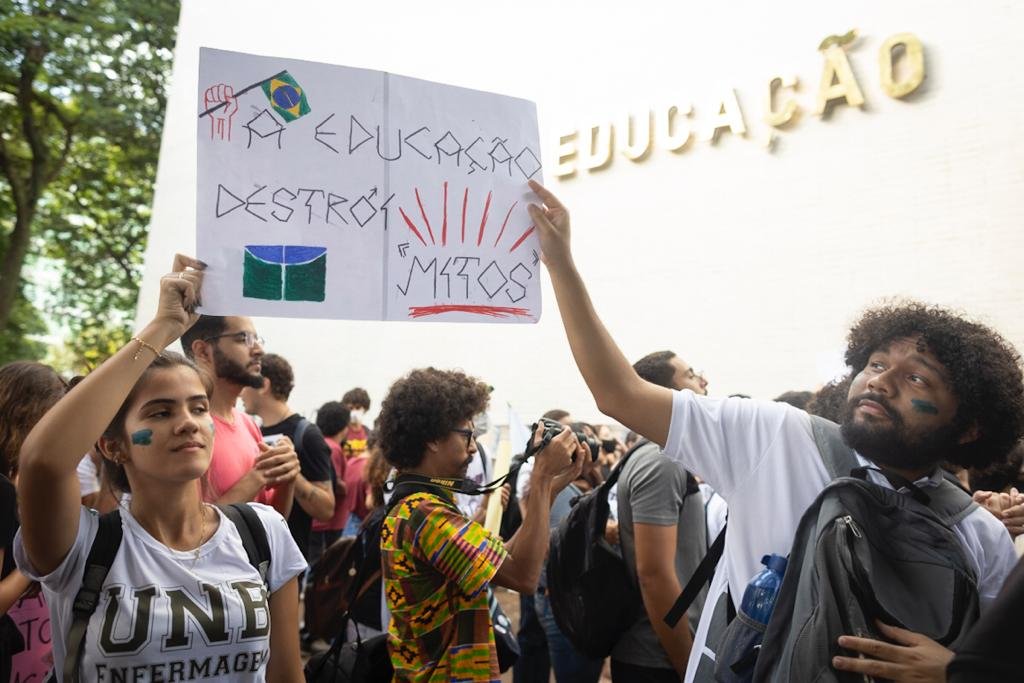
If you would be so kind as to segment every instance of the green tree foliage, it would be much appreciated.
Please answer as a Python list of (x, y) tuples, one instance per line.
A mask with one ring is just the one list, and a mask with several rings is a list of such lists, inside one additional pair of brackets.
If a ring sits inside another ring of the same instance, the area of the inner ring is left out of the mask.
[(153, 190), (178, 13), (178, 0), (0, 0), (0, 256), (0, 331), (0, 362), (33, 350), (17, 340), (38, 329), (39, 316), (18, 306), (25, 288), (25, 263), (34, 254), (60, 263), (61, 279), (49, 317), (69, 333), (69, 345), (82, 366), (97, 364), (126, 335), (136, 300)]

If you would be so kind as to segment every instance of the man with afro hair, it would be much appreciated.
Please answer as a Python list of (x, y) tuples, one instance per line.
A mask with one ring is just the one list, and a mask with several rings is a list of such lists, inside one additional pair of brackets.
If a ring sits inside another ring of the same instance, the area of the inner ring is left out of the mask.
[[(768, 553), (788, 554), (801, 515), (831, 480), (813, 438), (809, 414), (784, 403), (734, 399), (710, 399), (688, 390), (675, 391), (647, 382), (637, 375), (599, 319), (572, 259), (568, 211), (553, 194), (534, 182), (530, 184), (544, 204), (530, 206), (574, 360), (602, 412), (665, 448), (662, 452), (708, 482), (730, 505), (727, 540), (691, 650), (685, 680), (707, 680), (708, 665), (714, 666), (714, 643), (708, 641), (709, 622), (729, 598), (736, 607), (749, 580), (760, 570), (760, 558)], [(944, 460), (975, 468), (1001, 460), (1024, 432), (1024, 383), (1018, 354), (998, 333), (946, 310), (914, 302), (888, 305), (867, 312), (850, 332), (846, 360), (849, 367), (849, 389), (840, 415), (842, 439), (854, 449), (871, 482), (893, 490), (890, 480), (906, 479), (925, 490), (942, 482), (938, 464)], [(973, 568), (983, 612), (996, 596), (1016, 560), (1010, 537), (996, 517), (977, 506), (953, 527)], [(885, 631), (887, 636), (910, 646), (870, 652), (877, 657), (903, 658), (931, 647), (914, 634)], [(848, 658), (844, 669), (866, 666)], [(870, 666), (891, 664), (887, 662), (863, 659)]]
[(387, 513), (381, 529), (381, 559), (385, 595), (391, 615), (387, 642), (397, 681), (497, 681), (500, 676), (486, 589), (492, 582), (530, 595), (535, 590), (547, 548), (550, 505), (557, 493), (578, 476), (587, 451), (566, 428), (537, 453), (530, 483), (533, 491), (521, 527), (506, 543), (460, 512), (452, 493), (476, 453), (472, 417), (485, 409), (489, 399), (489, 386), (461, 372), (428, 368), (415, 370), (393, 384), (382, 404), (376, 431), (385, 458), (397, 471), (397, 488), (414, 479), (429, 489), (407, 495)]

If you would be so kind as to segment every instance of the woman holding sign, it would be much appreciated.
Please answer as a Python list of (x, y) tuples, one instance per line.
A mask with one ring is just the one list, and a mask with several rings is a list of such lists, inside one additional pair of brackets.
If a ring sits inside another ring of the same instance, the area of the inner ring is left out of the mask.
[[(184, 356), (160, 351), (195, 323), (204, 263), (178, 255), (172, 272), (161, 279), (158, 313), (140, 333), (52, 408), (26, 438), (20, 454), (20, 502), (22, 526), (14, 546), (21, 571), (42, 583), (51, 612), (56, 680), (137, 680), (302, 681), (298, 636), (298, 575), (306, 565), (281, 516), (271, 508), (256, 504), (223, 509), (201, 502), (200, 481), (209, 466), (214, 434), (205, 379)], [(101, 517), (80, 505), (76, 468), (79, 458), (97, 442), (110, 480), (129, 495), (111, 515)]]

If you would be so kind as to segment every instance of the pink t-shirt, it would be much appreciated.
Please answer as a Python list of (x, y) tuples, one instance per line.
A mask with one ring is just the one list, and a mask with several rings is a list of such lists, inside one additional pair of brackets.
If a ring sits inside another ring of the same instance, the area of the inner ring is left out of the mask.
[[(263, 440), (259, 429), (252, 418), (236, 408), (233, 408), (233, 424), (213, 414), (215, 430), (213, 451), (210, 466), (207, 472), (208, 489), (205, 493), (206, 502), (212, 502), (229, 490), (247, 473), (251, 470), (256, 459), (260, 452), (259, 445)], [(256, 502), (270, 503), (270, 491), (264, 488), (256, 498)]]
[(41, 592), (34, 597), (20, 599), (9, 609), (8, 614), (18, 626), (25, 643), (25, 650), (13, 656), (11, 678), (12, 683), (21, 683), (44, 680), (48, 671), (53, 663), (51, 648), (51, 624), (49, 610)]
[[(313, 532), (328, 531), (339, 531), (345, 528), (350, 511), (346, 501), (348, 494), (344, 497), (336, 497), (334, 514), (331, 519), (324, 522), (314, 519), (312, 528)], [(346, 462), (345, 455), (339, 444), (332, 439), (324, 438), (331, 452), (331, 460), (337, 480), (341, 482), (345, 482)]]
[(361, 519), (365, 518), (369, 511), (366, 504), (366, 498), (368, 491), (368, 484), (364, 475), (365, 466), (369, 459), (367, 455), (351, 457), (346, 463), (345, 481), (347, 492), (345, 501), (348, 514), (355, 514)]

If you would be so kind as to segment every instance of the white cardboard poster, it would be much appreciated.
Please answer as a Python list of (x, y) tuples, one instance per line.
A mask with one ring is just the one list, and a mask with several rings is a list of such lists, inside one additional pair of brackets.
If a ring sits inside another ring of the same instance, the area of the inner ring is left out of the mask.
[(200, 53), (198, 119), (197, 256), (207, 264), (201, 311), (207, 314), (381, 320), (536, 322), (540, 317), (539, 243), (525, 206), (535, 199), (525, 181), (542, 179), (535, 105), (530, 101), (368, 70), (203, 48)]

